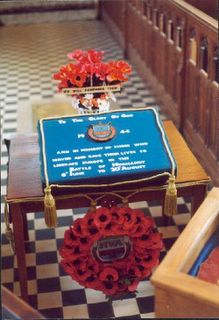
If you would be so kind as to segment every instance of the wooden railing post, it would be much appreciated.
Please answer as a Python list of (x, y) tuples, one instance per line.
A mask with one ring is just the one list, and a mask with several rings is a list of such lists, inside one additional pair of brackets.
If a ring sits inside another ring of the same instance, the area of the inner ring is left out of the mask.
[(128, 54), (128, 50), (129, 36), (128, 19), (129, 15), (128, 6), (128, 2), (130, 1), (126, 0), (128, 1), (124, 1), (124, 10), (123, 8), (124, 12), (124, 46), (123, 55), (125, 59), (128, 59), (129, 55)]

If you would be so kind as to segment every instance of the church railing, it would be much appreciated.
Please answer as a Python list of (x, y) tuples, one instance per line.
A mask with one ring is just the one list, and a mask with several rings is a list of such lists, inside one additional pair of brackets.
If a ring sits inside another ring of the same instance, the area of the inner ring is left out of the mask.
[(216, 20), (182, 0), (128, 0), (106, 1), (102, 0), (101, 5), (103, 19), (124, 48), (124, 54), (136, 67), (144, 79), (150, 82), (155, 95), (165, 111), (172, 118), (187, 140), (193, 150), (206, 166), (213, 177), (217, 176), (216, 181), (219, 185), (218, 163), (219, 159), (219, 119), (218, 92), (219, 70), (218, 28)]

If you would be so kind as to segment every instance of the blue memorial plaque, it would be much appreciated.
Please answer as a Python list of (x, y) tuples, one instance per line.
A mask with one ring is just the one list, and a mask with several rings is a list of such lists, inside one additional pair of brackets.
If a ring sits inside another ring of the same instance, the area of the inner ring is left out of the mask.
[(133, 181), (149, 181), (154, 178), (160, 179), (165, 182), (171, 173), (176, 173), (176, 164), (164, 131), (162, 123), (156, 110), (152, 108), (144, 108), (146, 109), (120, 110), (106, 113), (86, 115), (80, 115), (49, 119), (41, 119), (38, 124), (38, 130), (40, 150), (41, 172), (43, 184), (53, 184), (89, 186), (94, 185), (98, 186), (102, 185), (123, 183)]

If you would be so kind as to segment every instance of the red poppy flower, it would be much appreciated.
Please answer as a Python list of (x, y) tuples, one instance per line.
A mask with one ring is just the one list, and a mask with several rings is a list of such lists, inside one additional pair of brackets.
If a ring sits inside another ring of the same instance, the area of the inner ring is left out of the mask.
[(120, 218), (119, 212), (118, 214), (119, 208), (117, 207), (111, 207), (110, 209), (110, 213), (112, 218), (112, 222), (118, 223)]
[(98, 227), (96, 226), (94, 222), (94, 218), (95, 214), (90, 212), (88, 212), (83, 219), (85, 219), (84, 220), (83, 230), (86, 230), (85, 234), (88, 236), (91, 242), (91, 244), (98, 240), (102, 235), (99, 231)]
[(79, 65), (73, 65), (69, 64), (68, 67), (68, 78), (71, 83), (77, 87), (82, 87), (84, 84), (86, 80), (87, 74), (86, 70), (84, 69)]
[(56, 80), (60, 80), (67, 79), (67, 67), (65, 66), (61, 66), (59, 72), (53, 75), (53, 78)]
[(123, 82), (129, 80), (123, 75), (130, 73), (131, 71), (131, 67), (124, 61), (113, 61), (109, 62), (109, 69), (108, 73), (106, 77), (107, 81), (111, 82), (114, 81), (119, 81)]
[(127, 261), (127, 257), (126, 259), (121, 259), (114, 262), (114, 266), (115, 266), (119, 274), (121, 273), (121, 270), (125, 270), (127, 265), (128, 259)]
[(85, 281), (86, 281), (86, 283), (85, 287), (90, 288), (97, 290), (100, 290), (102, 286), (102, 282), (100, 281), (96, 275), (92, 274), (91, 276), (87, 277)]
[(69, 81), (73, 84), (71, 85), (75, 85), (77, 87), (83, 87), (84, 84), (86, 80), (86, 76), (85, 74), (81, 74), (77, 73), (79, 74), (73, 74), (69, 77)]
[(126, 267), (126, 271), (129, 277), (131, 278), (135, 278), (141, 276), (141, 274), (139, 270), (135, 265), (133, 262), (134, 262), (134, 256), (133, 259), (128, 262)]
[(143, 257), (142, 255), (141, 263), (144, 267), (148, 268), (152, 268), (157, 265), (159, 264), (159, 259), (160, 251), (158, 250), (154, 251), (156, 250), (150, 250), (150, 252), (146, 253)]
[(68, 84), (68, 79), (64, 79), (61, 81), (60, 82), (57, 87), (58, 87), (58, 91), (60, 91), (64, 88), (68, 87), (69, 83)]
[(91, 276), (92, 276), (92, 272), (89, 270), (85, 270), (82, 268), (77, 268), (75, 274), (74, 273), (74, 278), (77, 282), (78, 280), (85, 281), (86, 281), (87, 278)]
[(94, 69), (94, 73), (100, 80), (105, 81), (106, 77), (107, 72), (108, 74), (109, 68), (108, 64), (104, 63), (101, 62), (101, 63), (96, 64)]
[(89, 257), (87, 263), (87, 268), (92, 271), (93, 271), (94, 274), (98, 274), (100, 271), (100, 266), (98, 262), (97, 264), (97, 261), (91, 257)]
[(123, 228), (124, 227), (120, 224), (114, 223), (112, 224), (111, 233), (109, 234), (108, 232), (108, 235), (116, 235), (120, 236), (118, 235), (128, 235), (129, 232)]
[(59, 253), (62, 258), (66, 258), (64, 257), (68, 256), (69, 252), (71, 252), (69, 247), (68, 249), (67, 247), (63, 245), (60, 249), (59, 247)]
[[(141, 221), (145, 219), (147, 216), (145, 216), (145, 214), (142, 210), (138, 209), (134, 209), (133, 211), (136, 217), (136, 223), (141, 223)], [(139, 217), (140, 220), (138, 220)]]
[(92, 50), (88, 50), (87, 53), (88, 61), (89, 61), (95, 64), (95, 63), (99, 63), (101, 62), (103, 57), (104, 51), (98, 51)]
[(115, 235), (114, 230), (114, 225), (111, 220), (107, 225), (106, 224), (103, 230), (103, 235), (106, 236)]
[(79, 257), (74, 257), (76, 258), (72, 261), (72, 265), (73, 265), (75, 269), (79, 269), (83, 271), (87, 270), (87, 256), (81, 256)]
[(83, 65), (86, 69), (87, 70), (93, 74), (92, 70), (90, 69), (94, 69), (95, 64), (99, 64), (102, 60), (104, 52), (105, 51), (97, 51), (91, 50), (85, 51), (79, 50), (75, 50), (75, 51), (70, 53), (67, 55), (69, 59), (75, 59), (81, 65)]
[(101, 207), (97, 209), (94, 218), (94, 222), (95, 226), (96, 226), (100, 229), (105, 227), (111, 220), (111, 216), (110, 212), (108, 208)]
[(142, 236), (151, 234), (152, 230), (152, 228), (148, 228), (147, 222), (145, 223), (144, 219), (141, 224), (135, 224), (132, 229), (131, 232), (133, 238), (141, 238)]
[(134, 224), (132, 229), (130, 231), (133, 238), (138, 238), (145, 234), (145, 232), (146, 234), (145, 229), (143, 222), (142, 224)]
[(128, 285), (128, 291), (133, 292), (137, 290), (137, 287), (139, 283), (139, 279), (136, 279), (132, 280), (132, 281), (130, 285)]
[(121, 219), (119, 219), (119, 223), (121, 221), (123, 225), (124, 230), (128, 230), (132, 228), (135, 223), (136, 219), (136, 217), (132, 209), (128, 207), (123, 207), (118, 210), (118, 215), (121, 216)]
[(87, 74), (85, 70), (84, 70), (78, 65), (71, 64), (67, 64), (67, 65), (61, 67), (59, 71), (59, 73), (54, 74), (53, 78), (56, 80), (61, 80), (61, 81), (59, 85), (60, 90), (63, 87), (69, 87), (70, 84), (74, 85), (77, 87), (81, 87), (84, 85), (86, 78)]
[(118, 293), (120, 293), (127, 292), (128, 288), (128, 284), (123, 280), (125, 279), (121, 279), (120, 281), (119, 279), (117, 286), (118, 284)]
[(139, 264), (138, 263), (137, 267), (141, 273), (141, 275), (140, 279), (142, 279), (146, 277), (150, 276), (151, 272), (152, 272), (151, 268), (147, 268), (143, 266), (145, 265)]
[(78, 245), (78, 237), (73, 233), (71, 228), (67, 230), (66, 230), (64, 234), (64, 244), (70, 247)]
[(121, 72), (125, 74), (129, 74), (131, 71), (132, 70), (130, 65), (126, 62), (122, 60), (118, 61), (117, 62), (117, 66)]
[(112, 207), (111, 206), (110, 211), (112, 217), (112, 221), (119, 224), (123, 224), (125, 218), (119, 213), (120, 208), (116, 207)]
[(65, 246), (63, 246), (59, 249), (59, 253), (62, 258), (68, 260), (70, 263), (74, 258), (76, 256), (72, 257), (73, 255), (73, 247), (70, 248)]
[(145, 228), (150, 229), (155, 227), (155, 223), (153, 219), (151, 219), (153, 218), (149, 216), (145, 216), (143, 220), (143, 221)]
[(109, 281), (106, 281), (102, 282), (101, 290), (107, 295), (113, 295), (117, 293), (118, 291), (118, 284), (115, 282)]
[(67, 71), (67, 67), (66, 66), (62, 66), (59, 71), (59, 72), (53, 75), (53, 79), (58, 80), (60, 80), (60, 83), (58, 85), (58, 89), (60, 90), (65, 87), (68, 87), (69, 82), (68, 84), (69, 76)]
[(78, 50), (74, 52), (73, 51), (72, 55), (70, 54), (67, 56), (73, 58), (80, 62), (80, 64), (84, 64), (84, 65), (88, 64), (89, 65), (93, 65), (101, 62), (103, 57), (104, 51), (98, 51), (92, 50), (84, 51)]
[(84, 224), (87, 230), (92, 227), (95, 227), (94, 222), (94, 213), (92, 212), (87, 211), (89, 212), (84, 216), (83, 221), (84, 219)]
[(143, 247), (141, 248), (154, 249), (162, 249), (163, 245), (162, 239), (160, 234), (157, 232), (155, 233), (150, 233), (148, 236), (147, 234), (143, 235), (135, 241), (136, 246)]
[(101, 281), (117, 281), (119, 277), (117, 270), (111, 267), (105, 267), (107, 268), (103, 268), (105, 269), (100, 273), (99, 278)]
[(72, 265), (73, 264), (64, 260), (62, 260), (61, 263), (61, 265), (65, 272), (71, 276), (74, 276), (74, 269)]
[(62, 247), (60, 250), (60, 255), (64, 257), (62, 258), (68, 259), (66, 260), (71, 261), (78, 258), (79, 257), (83, 255), (83, 253), (81, 249), (80, 244), (79, 244), (75, 246), (70, 248), (66, 247)]
[(74, 59), (79, 60), (81, 56), (82, 58), (83, 54), (83, 51), (78, 49), (74, 51), (67, 54), (67, 57), (70, 59)]
[(148, 230), (148, 231), (152, 228), (156, 227), (155, 226), (154, 220), (149, 216), (145, 216), (143, 212), (141, 210), (135, 209), (137, 210), (134, 210), (136, 217), (135, 225), (137, 225), (135, 226), (143, 225), (144, 228), (147, 233), (147, 228)]
[(85, 251), (87, 251), (85, 252), (89, 251), (93, 242), (93, 241), (90, 236), (85, 235), (80, 237), (79, 238), (79, 242), (80, 248), (82, 252)]
[(87, 227), (86, 222), (83, 218), (79, 218), (75, 220), (73, 226), (73, 231), (75, 235), (80, 237), (81, 236), (88, 235), (88, 231), (86, 227)]

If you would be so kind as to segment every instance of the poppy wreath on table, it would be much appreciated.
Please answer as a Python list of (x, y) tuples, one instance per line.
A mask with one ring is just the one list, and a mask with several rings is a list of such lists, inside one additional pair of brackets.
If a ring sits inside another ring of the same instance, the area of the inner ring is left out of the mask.
[(158, 265), (160, 252), (163, 247), (163, 243), (161, 235), (156, 229), (154, 221), (151, 217), (147, 216), (140, 210), (134, 210), (128, 207), (114, 207), (110, 208), (100, 207), (92, 212), (88, 211), (84, 217), (76, 219), (71, 227), (65, 231), (63, 244), (59, 251), (62, 258), (61, 264), (67, 274), (84, 287), (99, 290), (109, 296), (132, 292), (136, 291), (139, 281), (151, 275), (154, 266)]

